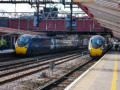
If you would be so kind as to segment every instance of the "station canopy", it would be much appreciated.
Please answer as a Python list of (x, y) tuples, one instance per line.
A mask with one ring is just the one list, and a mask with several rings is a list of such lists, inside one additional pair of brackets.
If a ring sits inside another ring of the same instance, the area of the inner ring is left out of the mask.
[(44, 33), (39, 32), (35, 32), (24, 30), (14, 29), (12, 28), (0, 27), (0, 35), (3, 34), (1, 35), (6, 34), (11, 35), (15, 35), (28, 34), (41, 35), (47, 35)]
[(113, 35), (120, 38), (119, 35), (120, 37), (120, 0), (73, 0), (73, 2), (75, 2), (79, 7), (82, 6), (87, 8), (86, 11), (87, 9), (88, 13), (93, 15), (93, 17), (91, 17), (97, 21), (97, 22), (101, 24), (101, 26), (111, 29), (113, 33)]

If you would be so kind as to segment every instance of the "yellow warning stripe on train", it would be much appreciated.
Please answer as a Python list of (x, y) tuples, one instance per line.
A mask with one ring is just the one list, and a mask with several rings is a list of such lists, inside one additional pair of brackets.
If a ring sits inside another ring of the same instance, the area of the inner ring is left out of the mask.
[(17, 47), (16, 49), (15, 47), (16, 54), (26, 54), (27, 52), (27, 48), (23, 47)]

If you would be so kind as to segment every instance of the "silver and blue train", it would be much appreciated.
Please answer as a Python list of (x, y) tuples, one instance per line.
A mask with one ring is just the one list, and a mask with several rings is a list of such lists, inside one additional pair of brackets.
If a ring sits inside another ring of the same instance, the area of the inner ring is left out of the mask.
[(25, 35), (21, 35), (17, 40), (15, 46), (15, 50), (16, 54), (28, 55), (32, 55), (45, 53), (52, 52), (63, 51), (69, 49), (78, 48), (80, 46), (79, 41), (80, 41), (78, 36), (60, 35), (62, 36), (58, 35), (59, 36), (50, 37), (46, 35), (38, 35), (24, 34)]
[(105, 48), (105, 38), (104, 37), (99, 35), (94, 35), (96, 36), (92, 36), (89, 41), (88, 49), (90, 54), (90, 56), (94, 57), (99, 56), (101, 56), (105, 50), (106, 46)]

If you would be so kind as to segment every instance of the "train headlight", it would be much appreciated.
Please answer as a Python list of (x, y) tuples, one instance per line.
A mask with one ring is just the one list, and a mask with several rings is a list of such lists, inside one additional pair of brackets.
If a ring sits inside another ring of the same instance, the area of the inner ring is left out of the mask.
[(15, 45), (15, 48), (19, 47), (18, 46), (17, 42)]

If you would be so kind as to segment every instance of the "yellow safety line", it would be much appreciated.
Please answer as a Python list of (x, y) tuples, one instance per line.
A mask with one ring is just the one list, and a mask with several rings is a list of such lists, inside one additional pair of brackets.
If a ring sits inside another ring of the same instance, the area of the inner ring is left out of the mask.
[(116, 90), (116, 86), (117, 78), (117, 54), (115, 57), (115, 63), (114, 67), (113, 78), (112, 83), (111, 90)]

